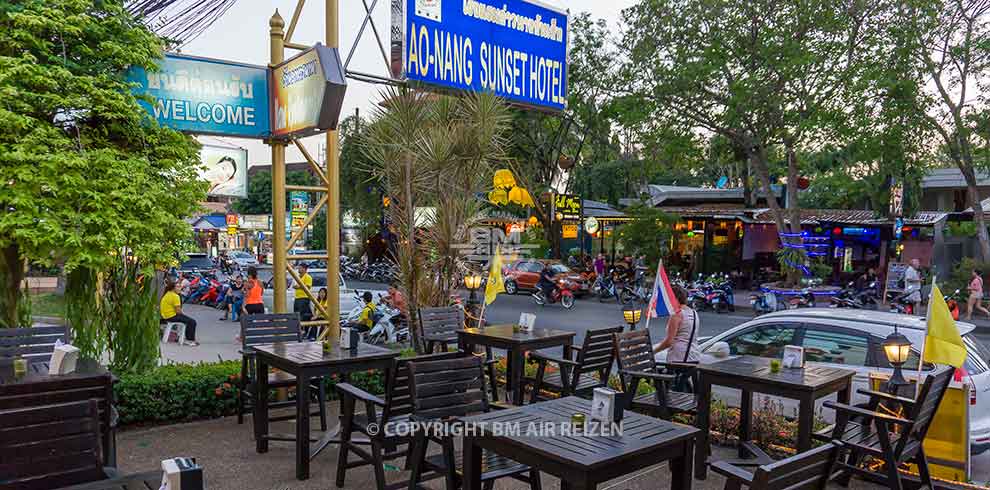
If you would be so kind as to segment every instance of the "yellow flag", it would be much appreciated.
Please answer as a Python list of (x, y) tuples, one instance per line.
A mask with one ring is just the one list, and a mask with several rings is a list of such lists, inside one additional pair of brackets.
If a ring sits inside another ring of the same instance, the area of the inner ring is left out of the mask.
[(958, 368), (962, 366), (967, 356), (967, 350), (941, 292), (937, 286), (933, 285), (929, 305), (923, 360), (927, 362), (945, 364)]
[(490, 263), (490, 268), (485, 293), (485, 301), (486, 305), (494, 302), (498, 293), (505, 291), (502, 273), (502, 260), (499, 249), (496, 249), (496, 252)]

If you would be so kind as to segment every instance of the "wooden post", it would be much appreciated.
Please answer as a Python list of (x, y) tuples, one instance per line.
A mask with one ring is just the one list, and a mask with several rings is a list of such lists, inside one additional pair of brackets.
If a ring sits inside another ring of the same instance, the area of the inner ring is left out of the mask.
[[(273, 296), (273, 308), (276, 313), (286, 313), (287, 309), (285, 292), (287, 288), (286, 271), (286, 248), (285, 225), (286, 204), (285, 175), (285, 143), (271, 139), (270, 144), (272, 152), (272, 229), (274, 287)], [(270, 20), (270, 49), (271, 61), (270, 66), (274, 66), (284, 61), (284, 33), (283, 28), (285, 23), (277, 10)]]

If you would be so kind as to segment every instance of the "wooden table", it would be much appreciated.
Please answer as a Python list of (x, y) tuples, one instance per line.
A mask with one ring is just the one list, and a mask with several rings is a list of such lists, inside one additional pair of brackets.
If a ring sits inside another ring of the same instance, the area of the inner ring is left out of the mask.
[(162, 482), (162, 471), (153, 471), (149, 472), (114, 478), (107, 480), (91, 482), (77, 485), (60, 489), (61, 490), (159, 490)]
[(836, 392), (841, 403), (849, 403), (851, 392), (851, 383), (855, 372), (851, 370), (818, 366), (807, 366), (802, 369), (781, 368), (779, 372), (773, 374), (770, 369), (770, 359), (750, 356), (741, 356), (710, 364), (701, 364), (698, 368), (699, 374), (697, 427), (701, 430), (695, 465), (696, 478), (705, 479), (707, 475), (705, 460), (710, 442), (709, 433), (710, 406), (712, 397), (711, 390), (714, 384), (741, 390), (739, 448), (739, 458), (747, 457), (746, 445), (751, 439), (752, 396), (754, 392), (792, 399), (799, 401), (797, 452), (811, 450), (815, 401)]
[[(561, 479), (561, 489), (588, 490), (596, 488), (598, 484), (662, 462), (667, 461), (671, 474), (671, 490), (690, 490), (692, 486), (692, 458), (698, 429), (691, 427), (626, 411), (621, 426), (621, 434), (582, 434), (562, 433), (563, 426), (570, 424), (571, 415), (578, 412), (589, 416), (591, 401), (575, 397), (567, 397), (506, 410), (500, 410), (465, 418), (466, 427), (476, 427), (476, 432), (465, 431), (464, 445), (464, 490), (480, 490), (482, 450), (492, 451)], [(556, 433), (526, 433), (530, 423), (539, 428), (544, 424), (552, 424)], [(518, 434), (504, 435), (510, 432), (506, 427), (519, 427)], [(495, 428), (496, 423), (517, 425), (502, 425), (500, 430)]]
[(36, 406), (84, 401), (97, 399), (99, 407), (103, 454), (103, 460), (107, 466), (116, 466), (115, 429), (112, 422), (113, 384), (116, 380), (108, 370), (95, 361), (86, 359), (79, 359), (75, 373), (53, 376), (48, 374), (49, 365), (47, 361), (34, 362), (28, 365), (27, 373), (19, 378), (14, 375), (13, 366), (9, 365), (0, 367), (0, 411)]
[[(338, 443), (336, 430), (328, 431), (321, 440), (311, 441), (310, 436), (309, 392), (311, 379), (319, 377), (376, 369), (385, 370), (387, 375), (399, 353), (385, 348), (362, 343), (354, 350), (341, 348), (335, 342), (333, 349), (325, 353), (320, 342), (288, 342), (253, 346), (256, 356), (256, 387), (253, 418), (257, 453), (267, 453), (270, 440), (294, 440), (296, 444), (296, 475), (299, 480), (309, 479), (309, 461), (331, 443)], [(296, 433), (294, 438), (269, 434), (268, 405), (268, 367), (274, 367), (296, 377)], [(315, 446), (310, 446), (310, 442), (316, 442)]]
[(522, 380), (524, 372), (524, 352), (552, 347), (562, 346), (564, 350), (563, 355), (565, 359), (570, 359), (570, 350), (575, 332), (568, 331), (536, 328), (528, 332), (519, 331), (517, 325), (506, 324), (502, 325), (486, 325), (482, 328), (468, 328), (458, 331), (458, 343), (461, 350), (469, 353), (477, 345), (507, 350), (507, 393), (511, 393), (511, 402), (517, 405), (523, 405), (523, 391)]

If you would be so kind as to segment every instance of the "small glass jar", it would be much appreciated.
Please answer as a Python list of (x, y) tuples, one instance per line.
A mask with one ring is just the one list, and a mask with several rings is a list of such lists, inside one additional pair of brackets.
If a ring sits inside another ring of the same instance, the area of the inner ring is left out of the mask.
[(772, 373), (776, 373), (780, 372), (781, 366), (781, 361), (777, 359), (771, 359), (770, 362), (770, 372)]
[(15, 377), (21, 378), (27, 374), (27, 360), (20, 356), (17, 356), (13, 361), (13, 366)]
[(574, 413), (571, 417), (571, 422), (573, 427), (578, 430), (583, 429), (586, 421), (586, 416), (582, 413)]

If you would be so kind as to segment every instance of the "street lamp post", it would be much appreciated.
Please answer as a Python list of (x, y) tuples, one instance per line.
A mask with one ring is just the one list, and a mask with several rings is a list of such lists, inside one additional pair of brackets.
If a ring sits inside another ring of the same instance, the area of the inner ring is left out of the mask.
[(894, 371), (887, 385), (887, 391), (892, 394), (899, 395), (902, 386), (911, 385), (904, 377), (902, 373), (902, 366), (907, 361), (911, 348), (911, 341), (898, 331), (895, 325), (895, 330), (884, 341), (882, 345), (886, 356)]
[(623, 316), (625, 321), (630, 327), (630, 331), (635, 330), (636, 326), (640, 320), (642, 312), (642, 310), (634, 306), (628, 306), (623, 309)]
[(469, 290), (470, 294), (467, 303), (466, 311), (468, 311), (473, 315), (477, 315), (478, 311), (477, 305), (479, 304), (476, 294), (476, 292), (480, 287), (483, 278), (479, 275), (474, 273), (470, 273), (463, 278), (464, 286)]

